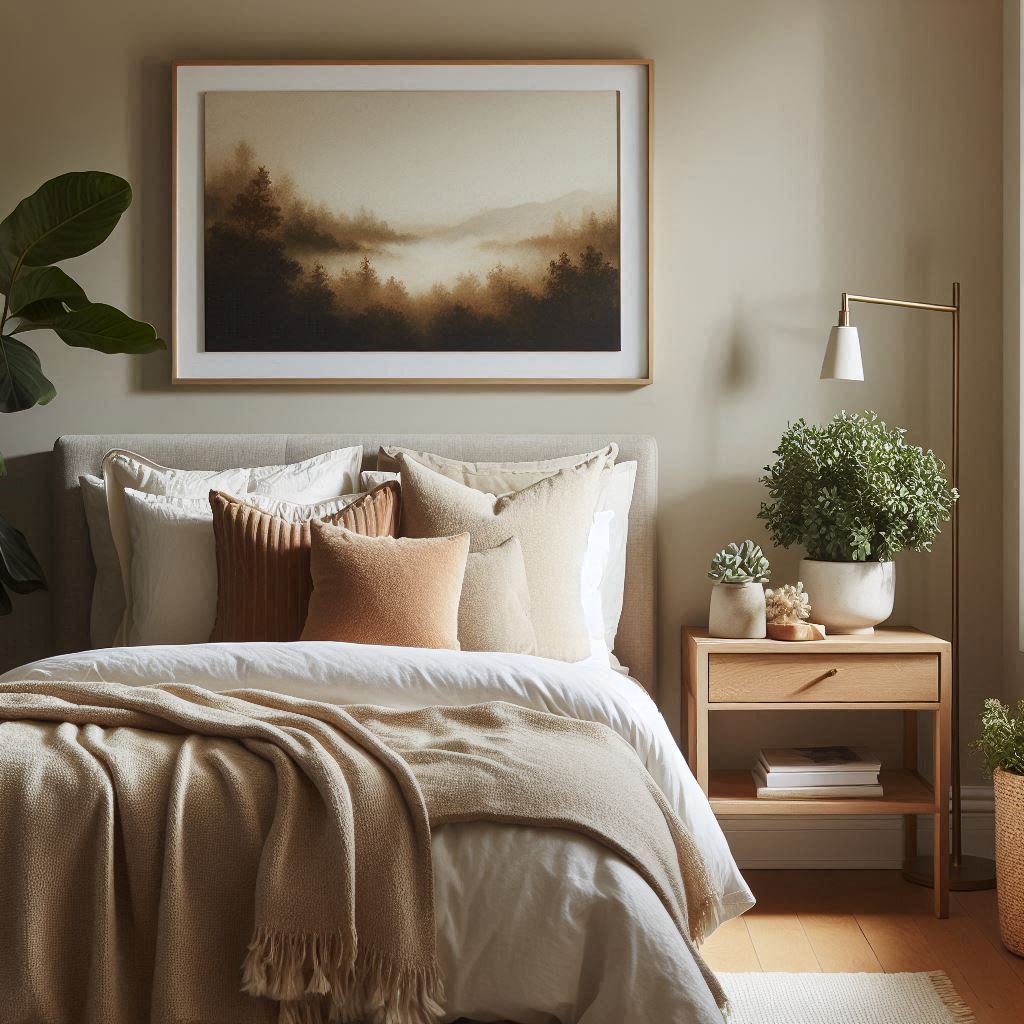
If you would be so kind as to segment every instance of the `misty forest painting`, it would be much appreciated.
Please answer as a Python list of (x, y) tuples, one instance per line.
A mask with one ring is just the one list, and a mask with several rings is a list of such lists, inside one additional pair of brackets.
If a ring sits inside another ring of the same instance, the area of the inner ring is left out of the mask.
[(203, 100), (203, 293), (206, 352), (617, 352), (621, 349), (618, 107), (615, 90), (430, 91), (429, 90), (207, 91)]

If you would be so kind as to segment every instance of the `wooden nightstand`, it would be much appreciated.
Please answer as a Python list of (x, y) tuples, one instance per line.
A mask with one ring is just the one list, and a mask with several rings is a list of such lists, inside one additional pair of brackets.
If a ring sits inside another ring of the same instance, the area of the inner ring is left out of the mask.
[[(916, 855), (916, 816), (927, 814), (934, 817), (935, 914), (947, 918), (949, 873), (950, 643), (912, 629), (880, 629), (870, 636), (833, 636), (823, 641), (789, 643), (766, 640), (733, 640), (710, 638), (704, 629), (683, 629), (683, 668), (689, 764), (717, 815), (861, 815), (894, 814), (904, 816), (904, 850), (907, 863)], [(903, 768), (881, 773), (883, 796), (869, 799), (830, 799), (758, 800), (750, 772), (709, 770), (709, 714), (742, 711), (864, 710), (869, 709), (900, 710), (903, 714)], [(934, 788), (917, 771), (917, 713), (931, 711), (934, 724)]]

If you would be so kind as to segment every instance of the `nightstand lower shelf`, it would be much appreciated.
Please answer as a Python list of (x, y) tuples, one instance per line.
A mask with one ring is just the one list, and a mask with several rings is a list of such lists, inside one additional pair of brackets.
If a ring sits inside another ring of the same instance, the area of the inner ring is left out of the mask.
[(879, 777), (884, 791), (882, 797), (830, 799), (825, 798), (791, 799), (757, 799), (754, 783), (749, 770), (711, 770), (710, 775), (709, 798), (714, 813), (725, 815), (812, 815), (935, 814), (935, 800), (931, 786), (918, 775), (910, 771), (883, 771)]

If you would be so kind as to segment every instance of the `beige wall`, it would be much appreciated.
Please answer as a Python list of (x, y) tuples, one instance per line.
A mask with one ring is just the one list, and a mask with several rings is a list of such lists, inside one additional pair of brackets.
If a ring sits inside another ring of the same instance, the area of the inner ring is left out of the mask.
[[(0, 165), (0, 206), (8, 207), (51, 174), (95, 166), (125, 174), (136, 186), (136, 203), (110, 243), (72, 269), (91, 293), (169, 327), (169, 62), (176, 57), (651, 56), (656, 60), (654, 202), (655, 380), (653, 387), (616, 392), (333, 387), (313, 390), (171, 389), (166, 356), (135, 362), (64, 349), (54, 339), (35, 336), (60, 395), (51, 406), (2, 420), (0, 448), (15, 457), (11, 482), (0, 486), (0, 508), (18, 514), (41, 549), (46, 543), (39, 454), (62, 432), (231, 430), (646, 431), (657, 437), (661, 450), (662, 706), (675, 726), (678, 715), (678, 627), (706, 619), (708, 591), (704, 573), (711, 551), (730, 539), (763, 536), (754, 518), (762, 494), (756, 479), (787, 419), (869, 406), (910, 427), (914, 438), (948, 453), (946, 322), (889, 310), (857, 310), (870, 382), (859, 386), (818, 383), (820, 351), (843, 289), (943, 300), (955, 276), (964, 284), (964, 678), (969, 716), (981, 694), (998, 688), (1002, 670), (1002, 618), (992, 604), (1002, 585), (1001, 4), (996, 0), (721, 0), (464, 2), (456, 0), (350, 3), (328, 0), (147, 3), (101, 0), (89, 5), (62, 3), (56, 32), (53, 7), (23, 4), (7, 13), (5, 54), (7, 157)], [(947, 547), (942, 541), (935, 555), (901, 559), (899, 617), (936, 630), (944, 627)], [(1, 626), (4, 662), (32, 654), (30, 625), (43, 613), (43, 598), (30, 598)], [(740, 730), (731, 740), (736, 757), (764, 734), (763, 720)], [(778, 555), (779, 577), (792, 578), (797, 555)]]

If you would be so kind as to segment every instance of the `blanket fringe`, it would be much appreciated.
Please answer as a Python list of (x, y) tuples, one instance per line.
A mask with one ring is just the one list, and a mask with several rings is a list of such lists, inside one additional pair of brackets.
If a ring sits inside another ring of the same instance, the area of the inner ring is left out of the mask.
[(975, 1015), (959, 994), (948, 976), (943, 971), (936, 971), (927, 973), (927, 975), (934, 989), (953, 1019), (958, 1024), (975, 1024)]
[(339, 933), (327, 935), (284, 934), (259, 927), (251, 940), (243, 967), (243, 991), (254, 996), (269, 998), (280, 1002), (279, 1024), (342, 1024), (359, 1021), (368, 1024), (434, 1024), (443, 1014), (444, 986), (436, 963), (409, 965), (373, 950), (361, 949), (353, 956), (352, 943)]

